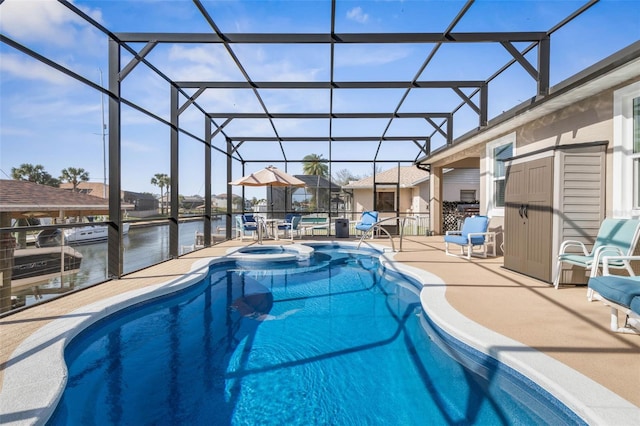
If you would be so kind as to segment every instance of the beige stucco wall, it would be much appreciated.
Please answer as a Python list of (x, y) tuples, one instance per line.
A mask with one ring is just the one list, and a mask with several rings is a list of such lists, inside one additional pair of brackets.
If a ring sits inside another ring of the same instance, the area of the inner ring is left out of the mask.
[(429, 185), (427, 180), (413, 189), (413, 196), (414, 200), (413, 205), (413, 214), (423, 214), (428, 212), (429, 190)]
[[(612, 206), (612, 159), (613, 129), (613, 92), (621, 88), (640, 80), (639, 77), (575, 103), (570, 106), (546, 115), (530, 122), (516, 129), (516, 155), (522, 155), (552, 146), (584, 143), (599, 141), (607, 141), (606, 191), (605, 215), (610, 217)], [(481, 152), (481, 180), (480, 184), (481, 204), (486, 214), (486, 201), (487, 193), (486, 174), (487, 168), (485, 148)]]
[(353, 211), (358, 212), (373, 210), (373, 198), (371, 189), (353, 189)]
[[(610, 145), (608, 150), (610, 154), (613, 135), (612, 121), (613, 115), (613, 90), (608, 90), (591, 97), (575, 103), (570, 106), (541, 117), (515, 129), (515, 137), (516, 142), (515, 155), (519, 156), (553, 146), (601, 141), (608, 141)], [(485, 149), (481, 149), (480, 174), (480, 188), (481, 214), (487, 214), (487, 201), (488, 193), (487, 180), (488, 166), (486, 152), (486, 144)], [(490, 226), (493, 231), (502, 232), (504, 225), (504, 217), (493, 213)], [(514, 132), (514, 130), (494, 138), (491, 142)], [(607, 198), (607, 205), (611, 205), (610, 194)], [(611, 181), (607, 172), (607, 182)], [(610, 170), (610, 163), (606, 169)]]
[[(600, 141), (607, 141), (606, 190), (606, 197), (605, 216), (610, 216), (612, 212), (612, 167), (613, 121), (613, 95), (614, 91), (640, 80), (639, 78), (629, 81), (585, 99), (577, 102), (567, 107), (541, 117), (515, 129), (516, 139), (516, 150), (515, 155), (519, 156), (552, 146), (584, 143)], [(487, 214), (487, 171), (486, 144), (482, 144), (484, 148), (480, 150), (480, 188), (481, 214)], [(491, 227), (500, 231), (504, 224), (504, 218), (500, 216), (493, 216), (491, 222)], [(494, 140), (514, 132), (513, 130), (495, 138)]]
[(527, 124), (516, 130), (517, 155), (525, 154), (540, 149), (552, 146), (590, 142), (606, 140), (611, 141), (612, 137), (613, 95), (612, 91), (608, 90), (597, 95), (575, 103), (568, 107), (542, 117)]
[[(354, 210), (358, 212), (369, 210), (374, 210), (373, 201), (373, 190), (369, 188), (367, 189), (353, 189)], [(414, 199), (413, 198), (414, 193), (412, 188), (400, 188), (400, 212), (406, 212), (411, 211)], [(395, 212), (390, 212), (381, 214), (382, 217), (395, 217)], [(379, 192), (395, 192), (394, 190), (388, 189), (384, 189)]]

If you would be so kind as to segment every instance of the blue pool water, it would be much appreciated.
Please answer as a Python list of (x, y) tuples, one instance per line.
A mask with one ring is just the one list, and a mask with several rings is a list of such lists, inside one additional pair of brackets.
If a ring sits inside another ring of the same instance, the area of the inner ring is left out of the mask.
[(268, 254), (291, 253), (298, 253), (294, 250), (288, 250), (285, 246), (275, 245), (269, 246), (250, 246), (244, 247), (236, 251), (239, 253), (260, 254)]
[[(538, 424), (575, 424), (581, 421), (542, 390), (501, 364), (451, 340), (430, 324), (420, 307), (417, 283), (398, 275), (382, 272), (375, 252), (343, 250), (333, 245), (314, 245), (315, 255), (305, 262), (257, 263), (249, 268), (233, 261), (211, 266), (207, 279), (187, 290), (128, 309), (90, 327), (69, 344), (65, 356), (70, 371), (67, 386), (50, 424), (311, 425)], [(457, 346), (450, 356), (450, 346)]]

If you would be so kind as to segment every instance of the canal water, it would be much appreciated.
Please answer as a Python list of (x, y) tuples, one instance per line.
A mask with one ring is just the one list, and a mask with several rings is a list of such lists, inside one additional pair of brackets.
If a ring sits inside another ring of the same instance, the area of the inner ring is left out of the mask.
[[(107, 280), (107, 259), (108, 253), (106, 241), (92, 244), (74, 246), (72, 247), (83, 255), (80, 269), (76, 274), (65, 276), (61, 282), (59, 277), (37, 285), (21, 290), (13, 295), (18, 297), (15, 303), (19, 306), (30, 305), (36, 302), (54, 297), (59, 294), (81, 288)], [(128, 234), (123, 237), (123, 272), (127, 274), (160, 262), (169, 258), (169, 225), (159, 225), (157, 226), (131, 226)], [(203, 220), (184, 222), (179, 224), (179, 248), (185, 251), (191, 251), (195, 243), (196, 232), (202, 232), (204, 228)], [(224, 228), (226, 222), (225, 217), (212, 221), (212, 232), (216, 233), (216, 227)]]

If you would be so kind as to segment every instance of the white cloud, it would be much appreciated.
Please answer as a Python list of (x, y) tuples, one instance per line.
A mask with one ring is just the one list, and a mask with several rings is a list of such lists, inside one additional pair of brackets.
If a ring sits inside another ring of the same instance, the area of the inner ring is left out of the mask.
[(4, 54), (0, 54), (0, 71), (14, 77), (22, 79), (44, 81), (52, 84), (61, 85), (69, 83), (69, 78), (52, 68), (38, 61), (28, 59), (25, 55)]
[(336, 67), (361, 66), (371, 66), (388, 64), (409, 57), (412, 53), (411, 49), (394, 46), (371, 47), (367, 46), (347, 46), (343, 49), (336, 50), (336, 59), (335, 61)]
[(346, 15), (348, 19), (358, 22), (363, 24), (367, 22), (369, 18), (368, 14), (364, 13), (362, 8), (358, 6), (353, 8), (348, 11)]
[[(73, 45), (75, 41), (84, 37), (85, 30), (89, 25), (68, 9), (56, 1), (50, 0), (6, 0), (0, 8), (2, 23), (2, 31), (11, 37), (28, 42), (45, 42), (52, 45), (65, 46)], [(87, 14), (98, 21), (102, 20), (101, 11), (80, 7)]]
[(212, 65), (213, 66), (219, 66), (222, 61), (220, 57), (216, 54), (214, 49), (209, 46), (187, 47), (183, 45), (172, 45), (169, 52), (169, 59), (173, 61), (185, 60), (196, 63)]
[(173, 45), (169, 50), (167, 57), (168, 61), (166, 65), (161, 67), (173, 80), (193, 80), (198, 81), (202, 80), (223, 81), (228, 81), (242, 78), (237, 69), (237, 67), (226, 52), (217, 46), (205, 46), (189, 47), (178, 45)]

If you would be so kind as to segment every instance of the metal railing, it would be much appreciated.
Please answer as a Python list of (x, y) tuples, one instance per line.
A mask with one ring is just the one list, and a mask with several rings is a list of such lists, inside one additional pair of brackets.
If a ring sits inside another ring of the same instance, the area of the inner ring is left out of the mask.
[(400, 222), (399, 245), (399, 250), (401, 253), (405, 226), (407, 220), (414, 221), (417, 219), (413, 216), (400, 216), (396, 217), (386, 218), (372, 224), (372, 225), (368, 230), (364, 231), (360, 239), (357, 247), (359, 248), (364, 240), (369, 234), (372, 238), (375, 232), (381, 232), (385, 233), (389, 238), (394, 252), (396, 251), (393, 237), (383, 225), (384, 223), (394, 221)]

